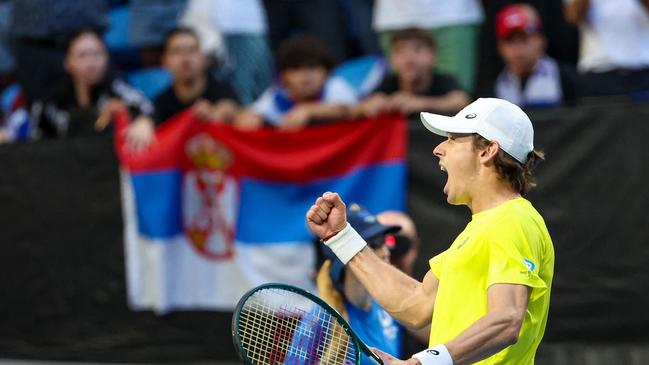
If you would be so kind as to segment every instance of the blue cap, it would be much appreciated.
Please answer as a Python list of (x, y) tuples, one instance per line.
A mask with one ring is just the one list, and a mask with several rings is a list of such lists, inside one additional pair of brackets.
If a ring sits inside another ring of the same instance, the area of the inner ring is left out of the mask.
[[(360, 205), (352, 202), (347, 208), (347, 221), (372, 248), (379, 248), (383, 241), (377, 247), (375, 238), (399, 231), (402, 227), (395, 225), (383, 225), (378, 222), (375, 216), (366, 209)], [(325, 246), (323, 248), (324, 256), (332, 262), (329, 274), (334, 286), (339, 292), (344, 293), (344, 273), (345, 265), (340, 261), (329, 247)]]
[(347, 221), (359, 234), (362, 238), (371, 243), (372, 239), (381, 236), (399, 231), (402, 227), (395, 225), (386, 225), (380, 224), (375, 216), (362, 206), (353, 202), (347, 209)]

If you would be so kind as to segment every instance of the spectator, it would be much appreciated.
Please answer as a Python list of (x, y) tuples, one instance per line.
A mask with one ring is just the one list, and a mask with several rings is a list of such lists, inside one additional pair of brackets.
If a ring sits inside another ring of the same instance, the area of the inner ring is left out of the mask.
[(238, 103), (236, 94), (228, 84), (214, 80), (208, 73), (208, 62), (207, 55), (201, 50), (199, 37), (195, 31), (189, 28), (180, 27), (169, 33), (164, 44), (162, 60), (162, 64), (171, 74), (173, 78), (173, 84), (155, 99), (155, 124), (159, 125), (190, 106), (199, 119), (221, 122), (231, 122), (238, 110)]
[(579, 72), (583, 75), (583, 92), (587, 95), (623, 94), (641, 91), (649, 90), (649, 2), (642, 0), (621, 0), (617, 1), (597, 0), (566, 0), (565, 9), (566, 20), (574, 25), (579, 26), (581, 37), (581, 43), (578, 67)]
[(374, 29), (380, 34), (380, 42), (385, 53), (390, 53), (390, 48), (392, 33), (399, 30), (410, 28), (421, 28), (429, 31), (439, 44), (439, 53), (436, 67), (439, 72), (453, 76), (466, 92), (473, 92), (475, 82), (477, 51), (476, 44), (479, 28), (484, 16), (480, 2), (476, 0), (376, 0), (374, 12)]
[(505, 67), (500, 74), (495, 82), (494, 91), (496, 97), (507, 100), (522, 107), (554, 106), (575, 101), (577, 95), (576, 72), (567, 65), (561, 64), (546, 54), (546, 39), (542, 33), (542, 26), (539, 15), (534, 8), (526, 4), (513, 4), (502, 9), (496, 16), (496, 33), (498, 40), (498, 50), (505, 63)]
[(106, 47), (100, 35), (93, 30), (85, 29), (72, 36), (64, 60), (64, 66), (67, 73), (66, 79), (54, 88), (50, 96), (33, 104), (32, 111), (33, 120), (41, 136), (46, 138), (57, 137), (70, 137), (89, 134), (104, 130), (110, 121), (111, 114), (125, 104), (136, 118), (127, 131), (127, 140), (131, 148), (139, 150), (149, 143), (148, 135), (140, 134), (141, 126), (150, 124), (150, 116), (153, 111), (151, 103), (135, 89), (108, 72), (108, 55)]
[(420, 241), (413, 220), (405, 213), (397, 211), (386, 211), (379, 213), (376, 217), (378, 222), (383, 225), (392, 225), (402, 227), (399, 231), (386, 238), (386, 243), (391, 251), (391, 255), (390, 260), (392, 264), (410, 276), (413, 276), (414, 264), (418, 254), (420, 245)]
[(433, 71), (436, 60), (436, 46), (434, 40), (427, 31), (413, 28), (398, 31), (394, 33), (392, 38), (389, 57), (393, 72), (387, 75), (376, 90), (363, 102), (356, 107), (354, 111), (355, 115), (371, 117), (381, 113), (390, 112), (399, 112), (406, 115), (414, 115), (422, 111), (435, 111), (443, 113), (453, 113), (458, 111), (469, 103), (469, 97), (452, 77)]
[(237, 125), (243, 128), (256, 128), (262, 125), (264, 121), (281, 129), (292, 130), (302, 128), (311, 122), (325, 120), (337, 120), (348, 117), (350, 105), (356, 102), (356, 95), (352, 88), (344, 81), (338, 78), (327, 78), (334, 64), (334, 60), (323, 43), (316, 37), (305, 35), (300, 35), (284, 42), (278, 51), (277, 60), (277, 66), (279, 70), (279, 83), (268, 88), (259, 99), (251, 105), (250, 110), (240, 114), (237, 118)]
[(162, 46), (166, 35), (172, 30), (178, 27), (179, 16), (185, 9), (187, 5), (187, 0), (130, 0), (131, 18), (129, 25), (129, 43), (140, 50), (141, 63), (143, 67), (153, 67), (158, 66), (160, 58)]
[[(229, 81), (236, 92), (242, 104), (246, 105), (256, 100), (272, 81), (271, 54), (267, 37), (267, 23), (265, 9), (261, 0), (241, 0), (234, 2), (230, 0), (189, 0), (187, 11), (183, 17), (182, 23), (193, 26), (202, 38), (208, 35), (221, 45), (214, 57), (221, 61), (221, 66), (213, 70), (218, 79), (225, 79)], [(201, 43), (205, 47), (205, 42)]]
[(340, 62), (347, 58), (349, 54), (347, 46), (347, 29), (345, 25), (345, 12), (340, 0), (264, 0), (269, 23), (269, 32), (272, 49), (277, 51), (283, 42), (296, 34), (304, 33), (317, 35), (330, 51), (336, 62)]
[(48, 90), (48, 86), (57, 84), (66, 78), (66, 73), (62, 66), (70, 36), (85, 28), (91, 28), (99, 31), (105, 28), (107, 24), (107, 0), (86, 0), (82, 1), (74, 0), (21, 0), (13, 2), (11, 25), (15, 42), (15, 57), (18, 67), (15, 73), (29, 105), (36, 100), (46, 98)]
[[(347, 320), (364, 342), (370, 346), (379, 348), (398, 357), (402, 352), (403, 328), (371, 298), (366, 290), (350, 270), (346, 270), (344, 265), (331, 250), (325, 247), (325, 255), (327, 259), (323, 264), (318, 274), (317, 283), (319, 295), (342, 314)], [(385, 244), (386, 235), (400, 231), (400, 226), (384, 225), (377, 222), (376, 217), (358, 204), (350, 204), (348, 210), (348, 220), (373, 249), (376, 254), (386, 262), (390, 260), (390, 251)], [(373, 364), (372, 360), (364, 358), (363, 364)]]

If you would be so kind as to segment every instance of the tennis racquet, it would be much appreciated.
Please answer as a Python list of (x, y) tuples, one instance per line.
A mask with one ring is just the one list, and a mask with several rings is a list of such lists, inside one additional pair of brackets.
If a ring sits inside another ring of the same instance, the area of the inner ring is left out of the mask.
[(241, 298), (234, 312), (232, 323), (232, 332), (234, 344), (241, 358), (249, 365), (275, 365), (279, 364), (294, 365), (361, 365), (361, 352), (375, 360), (378, 364), (383, 365), (382, 361), (359, 338), (340, 314), (320, 298), (300, 288), (282, 284), (264, 284), (249, 291)]

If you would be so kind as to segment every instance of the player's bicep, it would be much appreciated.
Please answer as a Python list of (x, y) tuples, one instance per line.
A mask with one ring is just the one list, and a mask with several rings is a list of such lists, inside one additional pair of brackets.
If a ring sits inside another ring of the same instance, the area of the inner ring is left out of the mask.
[(421, 285), (416, 289), (414, 301), (417, 308), (417, 319), (415, 327), (420, 328), (429, 324), (430, 324), (434, 308), (435, 300), (439, 283), (438, 279), (434, 274), (432, 270), (429, 270), (425, 276)]
[(489, 287), (487, 292), (488, 306), (488, 312), (502, 316), (503, 320), (507, 321), (511, 321), (511, 325), (519, 330), (524, 320), (532, 288), (526, 285), (514, 284), (494, 284)]

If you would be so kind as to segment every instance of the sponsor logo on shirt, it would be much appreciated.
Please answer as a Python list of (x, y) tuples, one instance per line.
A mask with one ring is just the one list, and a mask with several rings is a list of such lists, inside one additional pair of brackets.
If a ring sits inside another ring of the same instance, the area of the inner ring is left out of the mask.
[(530, 260), (526, 259), (523, 259), (524, 266), (525, 265), (528, 269), (530, 271), (534, 271), (534, 270), (536, 267), (535, 263)]
[(469, 241), (470, 237), (468, 236), (464, 238), (464, 239), (457, 247), (458, 250)]

